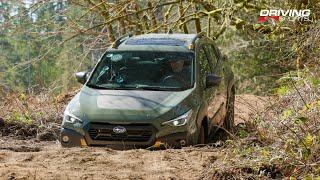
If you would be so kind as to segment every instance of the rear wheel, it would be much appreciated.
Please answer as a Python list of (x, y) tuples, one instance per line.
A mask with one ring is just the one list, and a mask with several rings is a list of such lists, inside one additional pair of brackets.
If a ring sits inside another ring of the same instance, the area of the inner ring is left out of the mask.
[(232, 132), (234, 125), (234, 108), (235, 94), (235, 90), (234, 85), (231, 89), (229, 96), (228, 94), (227, 107), (227, 113), (225, 119), (225, 127), (228, 131)]

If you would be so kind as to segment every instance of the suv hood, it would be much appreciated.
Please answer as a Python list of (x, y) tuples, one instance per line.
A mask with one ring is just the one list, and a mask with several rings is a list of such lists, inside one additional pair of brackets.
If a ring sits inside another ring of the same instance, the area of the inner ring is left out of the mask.
[(96, 122), (108, 122), (125, 123), (129, 121), (141, 122), (142, 123), (159, 117), (167, 113), (168, 118), (172, 118), (180, 115), (190, 109), (188, 103), (184, 103), (191, 93), (193, 89), (175, 92), (169, 91), (157, 91), (135, 90), (102, 90), (94, 89), (84, 86), (81, 90), (70, 103), (68, 107), (71, 110), (79, 117), (87, 121)]

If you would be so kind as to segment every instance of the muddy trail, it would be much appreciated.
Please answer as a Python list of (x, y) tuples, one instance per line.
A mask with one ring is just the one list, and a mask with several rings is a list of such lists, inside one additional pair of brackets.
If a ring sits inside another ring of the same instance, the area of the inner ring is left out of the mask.
[[(99, 179), (212, 179), (213, 177), (210, 171), (215, 165), (216, 161), (223, 161), (226, 157), (221, 156), (219, 152), (223, 151), (223, 147), (216, 146), (192, 147), (188, 147), (181, 149), (173, 149), (152, 151), (143, 149), (130, 150), (124, 151), (118, 151), (107, 148), (87, 147), (89, 148), (61, 148), (59, 142), (55, 141), (43, 142), (35, 139), (25, 140), (18, 140), (6, 137), (0, 137), (0, 179)], [(236, 124), (238, 125), (250, 120), (251, 115), (263, 110), (266, 105), (268, 105), (269, 99), (252, 95), (239, 95), (236, 97), (235, 120)]]

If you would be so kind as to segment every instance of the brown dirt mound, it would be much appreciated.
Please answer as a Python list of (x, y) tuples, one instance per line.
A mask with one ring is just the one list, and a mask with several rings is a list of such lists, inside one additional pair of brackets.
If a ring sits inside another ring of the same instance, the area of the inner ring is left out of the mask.
[[(197, 179), (215, 159), (218, 151), (213, 150), (209, 148), (197, 148), (172, 149), (160, 151), (150, 151), (141, 149), (124, 151), (117, 151), (106, 148), (75, 148), (63, 149), (56, 143), (51, 142), (46, 144), (42, 144), (42, 149), (38, 152), (16, 152), (10, 149), (0, 150), (0, 177), (7, 179), (99, 179), (103, 178), (110, 179)], [(23, 143), (16, 140), (16, 143)], [(30, 144), (35, 143), (30, 141)]]
[(238, 95), (236, 96), (235, 105), (235, 124), (244, 123), (251, 120), (253, 116), (263, 111), (266, 106), (270, 105), (271, 101), (272, 103), (273, 98), (269, 97), (255, 96), (257, 95), (247, 94), (241, 94), (243, 95)]

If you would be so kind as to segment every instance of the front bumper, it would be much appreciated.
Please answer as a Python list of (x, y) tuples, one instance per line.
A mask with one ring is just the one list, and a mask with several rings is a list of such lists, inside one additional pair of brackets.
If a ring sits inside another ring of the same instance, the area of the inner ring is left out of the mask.
[(152, 147), (157, 148), (161, 147), (172, 148), (180, 148), (184, 146), (189, 145), (186, 132), (182, 132), (176, 133), (171, 134), (160, 137), (156, 137), (155, 132), (153, 135), (150, 139), (150, 140), (143, 142), (129, 142), (125, 140), (109, 141), (98, 140), (94, 140), (90, 137), (89, 133), (85, 133), (85, 136), (84, 136), (73, 130), (62, 128), (61, 131), (60, 141), (62, 146), (64, 147), (68, 147), (91, 146), (105, 146), (114, 149), (127, 150), (125, 149), (147, 148)]

